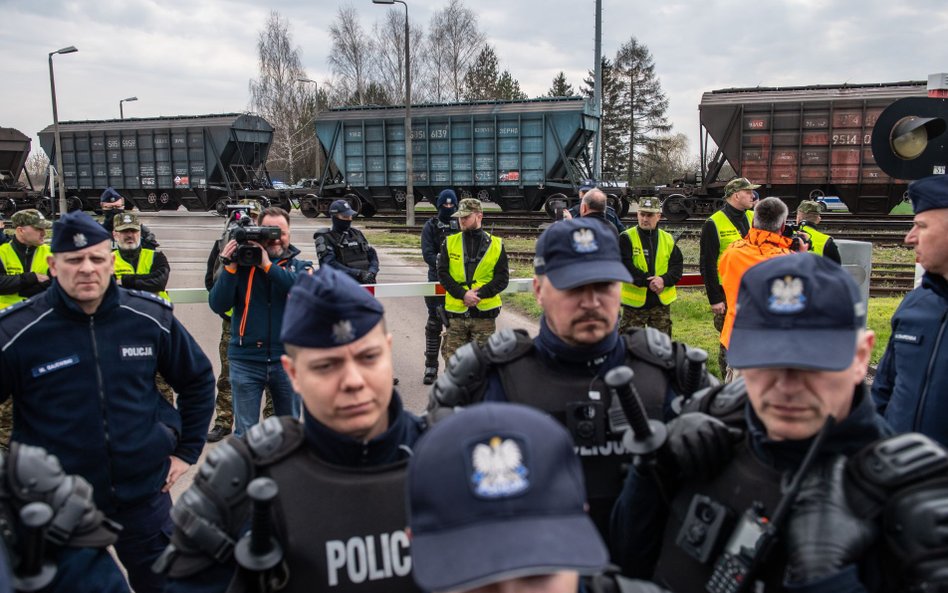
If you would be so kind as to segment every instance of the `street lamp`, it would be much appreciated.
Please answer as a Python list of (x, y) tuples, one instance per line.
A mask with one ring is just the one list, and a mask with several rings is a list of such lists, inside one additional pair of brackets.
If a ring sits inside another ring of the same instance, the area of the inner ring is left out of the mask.
[[(54, 126), (55, 146), (57, 168), (57, 180), (59, 187), (59, 202), (60, 216), (67, 211), (63, 174), (62, 151), (61, 139), (58, 118), (57, 102), (55, 88), (53, 64), (53, 56), (57, 54), (63, 54), (74, 53), (79, 50), (73, 46), (69, 46), (49, 53), (48, 56)], [(51, 207), (52, 205), (52, 195), (51, 197)]]
[(138, 97), (128, 97), (130, 98), (126, 98), (119, 101), (120, 113), (120, 119), (124, 119), (123, 104), (125, 102), (129, 102), (138, 101)]
[(411, 86), (410, 63), (410, 36), (408, 10), (407, 3), (402, 0), (372, 0), (373, 3), (390, 5), (396, 2), (405, 5), (405, 117), (406, 174), (406, 225), (411, 226), (415, 225), (415, 216), (413, 190), (413, 162), (411, 132)]
[[(315, 112), (313, 116), (313, 120), (314, 122), (319, 112), (319, 105), (318, 84), (316, 80), (305, 78), (296, 79), (298, 83), (311, 83), (314, 85), (315, 107)], [(317, 181), (320, 177), (320, 155), (319, 140), (317, 136), (316, 140), (315, 159), (315, 168), (314, 176)]]

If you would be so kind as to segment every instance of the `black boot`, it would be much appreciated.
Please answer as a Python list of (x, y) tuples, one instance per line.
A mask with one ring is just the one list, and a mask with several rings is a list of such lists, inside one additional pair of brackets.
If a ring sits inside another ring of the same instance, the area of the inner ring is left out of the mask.
[(430, 385), (434, 383), (437, 377), (439, 364), (439, 352), (441, 344), (441, 335), (442, 327), (440, 321), (434, 316), (429, 315), (425, 328), (425, 367), (423, 381), (424, 385)]

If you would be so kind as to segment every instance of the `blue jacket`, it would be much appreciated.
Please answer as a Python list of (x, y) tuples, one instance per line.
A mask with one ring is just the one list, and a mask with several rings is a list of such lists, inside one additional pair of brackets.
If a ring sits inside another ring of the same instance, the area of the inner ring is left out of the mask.
[[(121, 289), (113, 280), (95, 314), (87, 316), (55, 281), (45, 293), (4, 310), (0, 316), (0, 401), (14, 397), (14, 440), (42, 447), (59, 458), (65, 472), (83, 475), (94, 488), (96, 505), (108, 515), (118, 505), (132, 503), (157, 493), (164, 484), (172, 454), (190, 464), (196, 463), (205, 442), (207, 429), (214, 409), (214, 377), (210, 362), (184, 327), (174, 318), (171, 306), (154, 295)], [(155, 373), (159, 371), (178, 394), (177, 409), (162, 398), (155, 386)]]
[[(669, 516), (669, 508), (662, 498), (657, 484), (651, 474), (645, 474), (634, 468), (630, 471), (612, 514), (609, 543), (613, 561), (620, 565), (624, 575), (637, 578), (651, 578), (660, 554), (666, 522)], [(830, 430), (822, 449), (823, 454), (839, 454), (851, 456), (869, 444), (892, 434), (885, 422), (875, 413), (865, 386), (856, 389), (852, 411), (847, 418), (839, 422)], [(781, 471), (790, 471), (798, 467), (811, 443), (810, 439), (803, 441), (775, 441), (768, 438), (761, 422), (748, 403), (746, 407), (747, 438), (753, 454), (762, 465)], [(856, 565), (849, 565), (838, 572), (819, 581), (789, 586), (785, 590), (803, 593), (848, 593), (881, 592), (886, 590), (875, 583), (863, 583)], [(746, 509), (731, 509), (737, 514)]]
[(948, 382), (948, 309), (948, 281), (942, 277), (926, 273), (921, 286), (906, 295), (891, 321), (892, 333), (885, 352), (878, 366), (872, 389), (872, 397), (877, 409), (897, 432), (917, 431), (927, 435), (948, 447), (948, 395), (943, 391)]
[[(257, 267), (239, 266), (236, 272), (230, 272), (223, 268), (209, 294), (209, 304), (212, 310), (220, 316), (233, 309), (233, 323), (228, 354), (229, 358), (252, 362), (276, 362), (285, 351), (280, 336), (283, 317), (287, 296), (299, 273), (305, 273), (313, 268), (310, 261), (297, 259), (300, 251), (290, 244), (287, 256), (273, 262), (267, 272)], [(249, 307), (245, 307), (248, 290), (250, 294)]]

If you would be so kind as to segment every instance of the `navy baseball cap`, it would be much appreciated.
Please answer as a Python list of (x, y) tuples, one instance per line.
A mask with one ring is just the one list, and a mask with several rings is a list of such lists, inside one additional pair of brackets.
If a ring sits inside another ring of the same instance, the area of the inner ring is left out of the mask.
[(598, 572), (609, 562), (605, 545), (585, 510), (586, 495), (581, 466), (573, 447), (573, 441), (562, 426), (545, 413), (522, 405), (505, 403), (483, 403), (459, 411), (434, 425), (419, 441), (409, 462), (407, 489), (414, 580), (422, 589), (430, 591), (465, 590), (513, 578), (554, 573), (563, 570), (574, 570), (584, 574)]
[(288, 295), (281, 331), (281, 341), (287, 344), (311, 348), (331, 348), (354, 342), (368, 333), (382, 320), (384, 313), (383, 305), (362, 286), (347, 275), (326, 265), (313, 274), (300, 274)]
[(535, 274), (547, 276), (556, 289), (565, 290), (592, 283), (617, 281), (632, 283), (631, 275), (621, 261), (618, 240), (614, 232), (601, 220), (586, 217), (557, 222), (545, 230), (536, 243), (534, 263)]
[(52, 225), (52, 237), (50, 247), (52, 253), (61, 253), (81, 250), (87, 247), (111, 240), (111, 234), (90, 216), (84, 212), (77, 210), (64, 215)]
[(332, 202), (329, 209), (329, 215), (336, 215), (355, 216), (357, 213), (346, 200), (339, 199)]
[(941, 209), (948, 208), (948, 175), (942, 174), (940, 175), (934, 175), (917, 180), (910, 184), (908, 190), (909, 197), (912, 203), (914, 213), (918, 213), (933, 209)]
[(799, 253), (768, 259), (748, 269), (741, 279), (735, 319), (727, 356), (729, 365), (737, 369), (752, 368), (792, 368), (808, 370), (841, 371), (852, 365), (859, 331), (865, 327), (866, 307), (858, 287), (848, 272), (831, 260), (813, 254)]
[(579, 186), (579, 191), (582, 192), (588, 191), (597, 187), (596, 185), (596, 181), (592, 179), (584, 179), (581, 183), (580, 188)]

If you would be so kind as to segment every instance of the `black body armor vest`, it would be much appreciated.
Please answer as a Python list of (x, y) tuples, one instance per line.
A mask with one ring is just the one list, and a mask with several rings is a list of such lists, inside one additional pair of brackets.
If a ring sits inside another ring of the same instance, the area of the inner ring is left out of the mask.
[(365, 271), (369, 268), (368, 250), (369, 248), (368, 242), (362, 233), (356, 229), (350, 228), (344, 236), (331, 230), (327, 235), (328, 239), (331, 244), (337, 258), (342, 264), (350, 267)]
[[(722, 472), (711, 481), (704, 483), (687, 482), (671, 501), (669, 517), (664, 530), (661, 551), (653, 579), (656, 583), (675, 591), (704, 591), (720, 551), (741, 515), (756, 502), (762, 503), (765, 516), (771, 516), (782, 496), (780, 486), (782, 474), (760, 462), (753, 454), (746, 440), (735, 448), (733, 459)], [(688, 513), (690, 503), (696, 494), (704, 495), (728, 508), (732, 514), (732, 520), (721, 536), (721, 545), (708, 562), (703, 564), (685, 552), (675, 541)], [(780, 591), (784, 577), (785, 555), (779, 543), (772, 550), (764, 569), (758, 575), (758, 579), (765, 582), (767, 591)]]
[[(597, 401), (603, 402), (602, 410), (608, 411), (612, 405), (612, 397), (604, 381), (604, 372), (594, 377), (590, 374), (577, 375), (543, 363), (537, 356), (535, 349), (506, 364), (498, 365), (497, 370), (508, 401), (527, 405), (547, 412), (569, 429), (567, 414), (574, 403)], [(600, 446), (575, 446), (582, 463), (590, 508), (590, 515), (602, 533), (606, 533), (612, 507), (621, 490), (632, 457), (622, 444), (622, 434), (610, 431), (607, 422), (605, 440)], [(665, 370), (635, 357), (628, 349), (625, 362), (635, 373), (634, 382), (650, 418), (664, 421), (665, 398), (669, 385)]]

